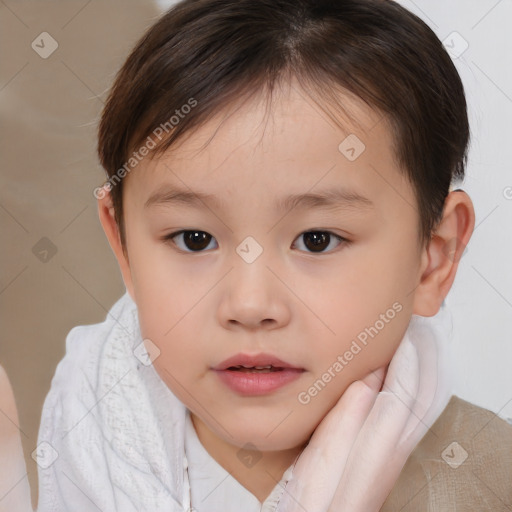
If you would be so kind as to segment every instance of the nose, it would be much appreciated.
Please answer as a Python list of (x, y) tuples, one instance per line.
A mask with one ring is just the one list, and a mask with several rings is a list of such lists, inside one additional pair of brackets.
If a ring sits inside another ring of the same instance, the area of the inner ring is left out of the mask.
[(222, 295), (218, 311), (218, 320), (225, 329), (253, 330), (272, 330), (285, 326), (290, 320), (291, 315), (290, 292), (282, 281), (286, 281), (282, 276), (278, 276), (278, 272), (269, 266), (265, 258), (261, 257), (249, 264), (241, 259), (234, 261), (234, 267), (223, 281)]

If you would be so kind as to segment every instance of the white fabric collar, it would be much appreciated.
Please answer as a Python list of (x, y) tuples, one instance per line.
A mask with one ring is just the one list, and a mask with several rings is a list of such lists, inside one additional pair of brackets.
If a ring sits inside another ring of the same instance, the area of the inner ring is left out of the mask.
[(277, 502), (289, 478), (293, 465), (286, 470), (280, 482), (276, 484), (272, 491), (263, 503), (262, 503), (215, 460), (207, 451), (199, 440), (191, 419), (189, 410), (187, 408), (185, 432), (185, 451), (188, 462), (188, 476), (192, 490), (191, 498), (192, 510), (199, 512), (238, 512), (242, 510), (246, 512), (258, 512), (274, 510)]

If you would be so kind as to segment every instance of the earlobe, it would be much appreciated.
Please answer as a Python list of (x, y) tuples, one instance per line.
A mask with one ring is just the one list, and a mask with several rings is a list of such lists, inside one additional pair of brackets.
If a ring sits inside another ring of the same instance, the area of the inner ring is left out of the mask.
[(464, 254), (467, 245), (473, 232), (475, 220), (475, 216), (473, 204), (467, 193), (461, 190), (456, 190), (449, 193), (446, 199), (442, 218), (422, 256), (422, 263), (419, 276), (420, 282), (415, 291), (413, 314), (428, 317), (436, 315), (440, 308), (454, 281), (459, 262)]
[(135, 300), (131, 271), (127, 255), (123, 249), (121, 242), (119, 230), (115, 217), (115, 213), (111, 196), (109, 191), (105, 187), (105, 193), (100, 196), (97, 200), (98, 206), (98, 212), (100, 221), (111, 248), (114, 253), (119, 265), (126, 288), (133, 300)]

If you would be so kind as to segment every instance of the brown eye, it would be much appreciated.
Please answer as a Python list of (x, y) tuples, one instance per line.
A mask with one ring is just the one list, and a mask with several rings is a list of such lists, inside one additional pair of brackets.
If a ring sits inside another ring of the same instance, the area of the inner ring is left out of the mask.
[(341, 236), (335, 234), (328, 231), (309, 231), (301, 234), (298, 238), (298, 240), (304, 239), (304, 243), (303, 244), (309, 252), (318, 253), (326, 252), (325, 249), (329, 247), (333, 241), (337, 241), (339, 246), (344, 242), (349, 242)]
[[(195, 230), (184, 230), (170, 234), (165, 237), (166, 240), (172, 240), (175, 245), (185, 252), (201, 252), (208, 247), (213, 237), (209, 234), (203, 231)], [(174, 238), (179, 241), (175, 243)]]
[[(213, 236), (206, 232), (198, 230), (182, 230), (165, 236), (163, 240), (170, 241), (182, 251), (191, 253), (196, 252), (203, 252), (208, 249), (212, 240), (215, 240)], [(305, 247), (306, 252), (317, 253), (331, 252), (333, 243), (335, 243), (334, 248), (344, 243), (349, 244), (348, 240), (334, 233), (327, 231), (309, 231), (301, 234), (297, 240), (304, 240), (303, 244)], [(326, 251), (330, 246), (331, 250)]]

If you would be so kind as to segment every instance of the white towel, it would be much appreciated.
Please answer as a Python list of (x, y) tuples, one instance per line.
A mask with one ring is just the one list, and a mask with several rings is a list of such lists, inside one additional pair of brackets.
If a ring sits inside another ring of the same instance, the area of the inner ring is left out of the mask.
[(142, 341), (139, 328), (136, 305), (126, 292), (110, 310), (105, 321), (99, 324), (74, 327), (66, 338), (66, 355), (58, 366), (48, 395), (44, 404), (38, 444), (43, 444), (45, 456), (39, 461), (39, 512), (86, 512), (91, 511), (116, 512), (149, 511), (181, 512), (189, 509), (188, 490), (184, 484), (184, 427), (186, 409), (159, 377), (152, 365), (144, 366), (134, 354), (134, 350)]

